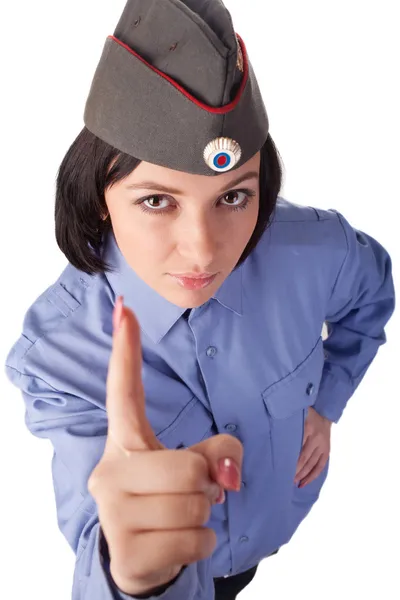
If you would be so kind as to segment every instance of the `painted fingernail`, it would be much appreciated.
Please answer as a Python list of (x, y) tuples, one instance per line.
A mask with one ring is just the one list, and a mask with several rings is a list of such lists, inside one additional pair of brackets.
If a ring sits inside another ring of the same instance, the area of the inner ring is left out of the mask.
[(230, 458), (220, 459), (218, 466), (220, 473), (223, 477), (227, 485), (232, 488), (236, 491), (240, 491), (241, 479), (240, 472), (238, 467), (233, 459)]
[(114, 332), (116, 332), (120, 326), (122, 320), (123, 304), (123, 296), (118, 296), (118, 297), (115, 304), (113, 312), (113, 326)]

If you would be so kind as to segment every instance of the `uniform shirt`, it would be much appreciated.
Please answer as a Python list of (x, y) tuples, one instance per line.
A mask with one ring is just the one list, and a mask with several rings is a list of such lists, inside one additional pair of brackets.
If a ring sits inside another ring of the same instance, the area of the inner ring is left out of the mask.
[[(267, 231), (245, 262), (231, 273), (208, 302), (184, 315), (185, 309), (173, 305), (144, 283), (126, 263), (111, 233), (105, 241), (102, 255), (113, 268), (110, 272), (90, 276), (68, 265), (57, 281), (36, 300), (25, 316), (22, 334), (9, 353), (6, 372), (13, 383), (21, 389), (26, 407), (26, 425), (34, 435), (51, 440), (54, 450), (52, 468), (59, 527), (76, 555), (72, 600), (119, 600), (133, 598), (119, 591), (110, 578), (106, 542), (99, 524), (96, 503), (87, 490), (87, 479), (102, 456), (108, 429), (105, 407), (106, 378), (112, 343), (112, 312), (117, 295), (124, 295), (125, 304), (135, 311), (142, 329), (143, 373), (147, 416), (158, 438), (169, 449), (189, 446), (222, 432), (239, 437), (244, 447), (241, 492), (228, 492), (225, 504), (213, 506), (208, 526), (215, 529), (219, 543), (211, 557), (189, 565), (158, 598), (164, 600), (212, 600), (214, 596), (213, 578), (242, 573), (288, 542), (317, 499), (328, 473), (329, 461), (315, 481), (300, 489), (293, 482), (301, 449), (307, 408), (311, 407), (330, 420), (337, 423), (380, 346), (386, 342), (384, 327), (395, 308), (390, 256), (376, 240), (351, 226), (339, 212), (300, 206), (279, 197)], [(325, 340), (321, 334), (326, 321), (329, 335)]]

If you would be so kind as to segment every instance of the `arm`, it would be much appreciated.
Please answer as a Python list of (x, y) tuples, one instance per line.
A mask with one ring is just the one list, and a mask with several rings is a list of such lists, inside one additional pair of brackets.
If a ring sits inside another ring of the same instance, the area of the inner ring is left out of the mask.
[[(120, 591), (112, 580), (108, 567), (108, 548), (101, 530), (95, 502), (87, 489), (88, 478), (103, 454), (107, 431), (107, 412), (87, 400), (56, 390), (40, 378), (23, 374), (9, 364), (6, 368), (9, 378), (22, 392), (26, 408), (26, 424), (33, 435), (50, 440), (54, 449), (52, 471), (59, 527), (75, 554), (76, 559), (71, 600), (132, 600), (136, 598)], [(211, 600), (213, 596), (209, 589), (213, 582), (210, 573), (210, 559), (187, 566), (165, 589), (154, 590), (159, 595), (149, 596), (153, 600)], [(198, 589), (204, 589), (205, 596), (197, 596)]]
[(340, 225), (340, 242), (344, 247), (344, 258), (329, 300), (326, 318), (328, 323), (329, 337), (323, 342), (326, 358), (320, 388), (314, 409), (332, 422), (338, 422), (348, 401), (360, 383), (380, 346), (387, 342), (384, 328), (394, 310), (395, 298), (391, 267), (391, 260), (386, 250), (374, 239), (368, 235), (353, 228), (339, 212), (337, 215)]

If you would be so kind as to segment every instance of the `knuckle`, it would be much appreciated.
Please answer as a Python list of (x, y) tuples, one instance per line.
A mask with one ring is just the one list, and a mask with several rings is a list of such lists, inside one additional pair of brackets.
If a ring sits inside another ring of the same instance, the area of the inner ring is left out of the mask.
[(96, 491), (97, 483), (96, 478), (94, 474), (91, 474), (88, 480), (87, 486), (89, 493), (93, 496), (95, 495)]
[(100, 467), (96, 467), (92, 472), (88, 480), (88, 485), (87, 483), (88, 490), (92, 496), (96, 496), (98, 493), (100, 489), (103, 482), (103, 473), (101, 468)]
[(88, 490), (95, 500), (99, 509), (102, 508), (102, 514), (110, 515), (111, 522), (119, 523), (124, 512), (124, 507), (120, 504), (124, 502), (124, 498), (118, 485), (115, 476), (113, 476), (112, 472), (103, 466), (97, 468), (93, 471), (88, 480)]

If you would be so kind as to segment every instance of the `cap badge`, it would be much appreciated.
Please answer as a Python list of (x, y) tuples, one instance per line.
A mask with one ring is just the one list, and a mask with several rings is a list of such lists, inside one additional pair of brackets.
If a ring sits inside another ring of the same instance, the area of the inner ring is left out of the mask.
[(239, 162), (241, 155), (241, 149), (239, 144), (231, 138), (221, 137), (213, 140), (207, 145), (204, 151), (204, 160), (209, 167), (215, 171), (220, 172), (224, 172), (230, 170)]

